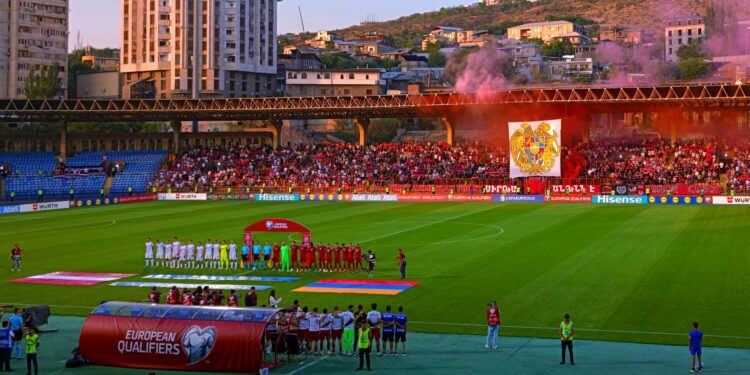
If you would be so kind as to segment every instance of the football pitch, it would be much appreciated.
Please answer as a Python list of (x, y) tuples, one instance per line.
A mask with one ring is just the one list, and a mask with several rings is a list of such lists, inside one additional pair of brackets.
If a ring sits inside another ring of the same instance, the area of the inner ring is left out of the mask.
[[(297, 282), (254, 282), (274, 287), (286, 305), (298, 298), (302, 305), (324, 307), (378, 303), (382, 312), (385, 305), (404, 306), (410, 321), (409, 331), (463, 334), (486, 334), (486, 304), (496, 299), (504, 316), (501, 335), (555, 338), (562, 313), (571, 313), (579, 339), (686, 345), (691, 322), (699, 321), (705, 334), (704, 345), (750, 348), (750, 300), (746, 289), (750, 283), (750, 254), (748, 250), (750, 209), (742, 207), (690, 206), (630, 206), (458, 203), (278, 203), (224, 202), (160, 202), (24, 214), (0, 217), (0, 243), (6, 252), (17, 241), (24, 250), (23, 271), (10, 273), (7, 265), (1, 273), (3, 281), (58, 271), (134, 273), (127, 281), (145, 281), (140, 276), (155, 273), (173, 273), (219, 275), (239, 274), (245, 271), (143, 270), (144, 238), (163, 239), (177, 236), (182, 240), (231, 239), (241, 243), (243, 227), (265, 218), (287, 218), (311, 227), (313, 242), (355, 242), (376, 253), (378, 261), (375, 278), (383, 280), (399, 279), (395, 249), (403, 247), (408, 259), (408, 279), (422, 283), (396, 296), (300, 293), (291, 290), (325, 278), (366, 278), (365, 274), (253, 272), (249, 275), (302, 277)], [(4, 283), (0, 304), (50, 304), (54, 315), (85, 315), (102, 300), (143, 301), (148, 291), (144, 288), (113, 287), (105, 283), (89, 287)], [(288, 235), (259, 234), (256, 240), (289, 241)], [(260, 298), (265, 301), (269, 293), (260, 291)]]

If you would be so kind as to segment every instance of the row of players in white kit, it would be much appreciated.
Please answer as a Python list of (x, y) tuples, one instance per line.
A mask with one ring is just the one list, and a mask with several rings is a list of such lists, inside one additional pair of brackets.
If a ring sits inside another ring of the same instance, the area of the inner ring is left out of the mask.
[[(205, 245), (199, 241), (196, 246), (191, 239), (186, 243), (181, 243), (176, 237), (171, 243), (158, 240), (154, 243), (147, 237), (145, 245), (145, 268), (162, 267), (166, 268), (213, 269), (238, 269), (237, 246), (232, 239), (228, 245), (223, 239), (221, 243), (217, 240), (213, 241), (207, 240)], [(154, 257), (154, 245), (156, 248), (156, 253)]]

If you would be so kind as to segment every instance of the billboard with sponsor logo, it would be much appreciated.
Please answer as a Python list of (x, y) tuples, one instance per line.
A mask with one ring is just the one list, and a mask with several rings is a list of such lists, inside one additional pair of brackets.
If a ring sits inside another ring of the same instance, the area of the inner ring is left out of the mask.
[(750, 196), (713, 196), (712, 199), (711, 204), (716, 205), (750, 205)]
[(70, 208), (70, 201), (59, 201), (57, 202), (49, 202), (29, 204), (20, 205), (20, 212), (27, 212), (46, 211), (55, 210), (66, 209)]
[(579, 196), (575, 195), (567, 196), (560, 196), (552, 195), (544, 197), (544, 202), (549, 203), (592, 203), (592, 196)]
[(543, 203), (545, 197), (542, 195), (514, 195), (496, 194), (492, 196), (494, 202), (522, 203)]
[(648, 197), (644, 196), (614, 196), (598, 195), (592, 197), (592, 202), (598, 204), (648, 204)]
[(0, 215), (11, 214), (20, 213), (20, 205), (12, 205), (8, 206), (0, 206)]
[(449, 202), (449, 195), (445, 194), (402, 194), (398, 195), (398, 202)]
[(350, 201), (363, 202), (398, 202), (398, 195), (392, 194), (354, 194), (350, 196)]
[(117, 197), (118, 201), (114, 203), (126, 204), (131, 203), (136, 203), (152, 201), (156, 201), (158, 198), (158, 194), (138, 194), (140, 195), (125, 196)]
[(652, 196), (648, 197), (649, 204), (668, 205), (700, 205), (705, 204), (708, 199), (700, 196)]
[(306, 244), (311, 243), (311, 233), (310, 229), (299, 223), (291, 220), (279, 218), (270, 218), (256, 222), (248, 226), (244, 230), (244, 238), (245, 244), (251, 245), (253, 243), (252, 236), (254, 232), (270, 232), (293, 233), (300, 233), (302, 237), (302, 242)]
[(321, 193), (317, 194), (300, 194), (300, 201), (308, 201), (329, 202), (333, 202), (344, 201), (345, 199), (343, 194), (328, 193)]
[(175, 201), (203, 201), (207, 200), (207, 194), (203, 193), (159, 193), (158, 196), (158, 200)]
[(80, 352), (95, 365), (182, 371), (257, 373), (262, 364), (262, 341), (267, 322), (278, 309), (231, 308), (172, 305), (157, 305), (110, 302), (99, 306), (86, 320), (80, 334), (79, 345)]
[(286, 201), (299, 201), (301, 197), (297, 194), (255, 194), (255, 201), (279, 201), (283, 202)]

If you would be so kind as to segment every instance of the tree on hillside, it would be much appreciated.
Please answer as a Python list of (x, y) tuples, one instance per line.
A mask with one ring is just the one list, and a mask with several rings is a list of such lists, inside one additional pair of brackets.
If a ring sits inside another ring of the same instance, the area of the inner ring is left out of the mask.
[(60, 69), (59, 65), (56, 62), (52, 67), (42, 66), (41, 68), (35, 67), (31, 69), (25, 83), (25, 89), (26, 97), (30, 99), (51, 99), (59, 96), (62, 92), (62, 88), (61, 81), (59, 77)]
[(555, 57), (560, 58), (565, 55), (575, 55), (575, 49), (571, 43), (568, 39), (558, 40), (557, 39), (552, 41), (548, 44), (543, 44), (541, 47), (541, 52), (542, 56), (549, 57)]
[(679, 78), (685, 80), (690, 80), (699, 78), (705, 76), (710, 70), (710, 66), (706, 59), (707, 55), (702, 49), (701, 43), (694, 42), (681, 46), (677, 52), (678, 61), (677, 64)]
[(447, 61), (446, 57), (440, 51), (444, 45), (441, 41), (437, 41), (428, 45), (424, 52), (429, 53), (429, 67), (444, 67)]
[(703, 77), (709, 72), (709, 64), (704, 58), (696, 57), (685, 59), (680, 59), (677, 64), (679, 72), (679, 78), (685, 80), (691, 80)]

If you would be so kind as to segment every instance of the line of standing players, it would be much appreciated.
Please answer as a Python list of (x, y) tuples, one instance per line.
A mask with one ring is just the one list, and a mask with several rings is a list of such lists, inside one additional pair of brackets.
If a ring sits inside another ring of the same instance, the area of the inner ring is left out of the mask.
[(245, 270), (267, 270), (282, 272), (359, 272), (369, 268), (371, 272), (375, 264), (375, 257), (371, 250), (363, 257), (363, 250), (359, 244), (329, 244), (317, 243), (303, 244), (293, 243), (289, 245), (285, 242), (270, 244), (267, 240), (262, 246), (258, 241), (254, 241), (252, 247), (252, 255), (248, 245), (243, 246), (241, 256)]
[[(407, 317), (402, 306), (398, 306), (398, 311), (394, 313), (390, 305), (386, 306), (386, 311), (382, 313), (377, 310), (377, 304), (372, 304), (370, 312), (365, 312), (362, 305), (358, 305), (356, 312), (352, 304), (342, 313), (337, 305), (331, 310), (324, 308), (320, 311), (317, 306), (310, 309), (306, 306), (302, 307), (295, 303), (291, 308), (280, 311), (269, 323), (266, 330), (268, 342), (272, 344), (271, 338), (277, 336), (277, 343), (285, 339), (287, 335), (296, 334), (302, 351), (312, 355), (336, 355), (337, 352), (345, 356), (354, 356), (357, 351), (360, 333), (364, 332), (370, 338), (368, 348), (375, 348), (378, 356), (389, 354), (393, 356), (398, 355), (398, 342), (402, 344), (401, 355), (406, 355), (406, 349)], [(367, 354), (369, 368), (369, 352)]]

